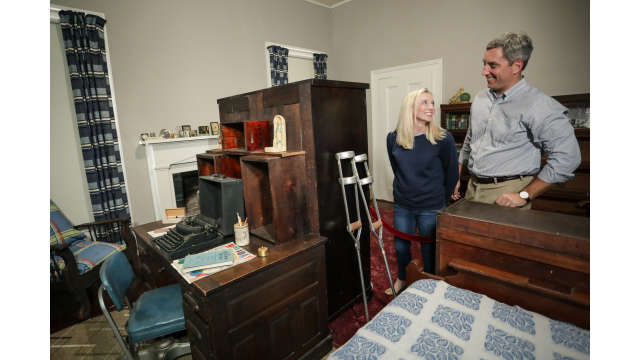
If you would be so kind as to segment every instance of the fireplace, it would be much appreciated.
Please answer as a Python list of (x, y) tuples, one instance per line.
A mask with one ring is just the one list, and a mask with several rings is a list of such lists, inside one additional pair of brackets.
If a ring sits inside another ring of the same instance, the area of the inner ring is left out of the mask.
[[(188, 207), (187, 211), (199, 211), (199, 206), (197, 209), (193, 208), (193, 193), (184, 194), (185, 176), (189, 178), (195, 176), (197, 187), (197, 167), (196, 154), (204, 153), (208, 150), (219, 148), (216, 136), (199, 136), (190, 138), (160, 139), (149, 139), (142, 143), (145, 147), (151, 190), (152, 191), (155, 220), (161, 220), (164, 216), (165, 209), (178, 207), (178, 199), (182, 197), (181, 201), (185, 201), (185, 206)], [(179, 175), (180, 184), (176, 186), (175, 175)], [(185, 180), (189, 183), (193, 180)]]
[(198, 170), (193, 171), (188, 171), (177, 173), (172, 175), (173, 181), (175, 198), (176, 202), (176, 207), (185, 207), (187, 216), (194, 215), (200, 213), (198, 190), (199, 190), (198, 175)]

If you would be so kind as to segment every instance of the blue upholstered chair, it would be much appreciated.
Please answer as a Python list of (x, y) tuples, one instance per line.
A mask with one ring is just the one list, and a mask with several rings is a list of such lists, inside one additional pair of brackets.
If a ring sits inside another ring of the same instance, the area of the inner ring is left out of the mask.
[[(79, 321), (85, 319), (90, 315), (91, 306), (88, 289), (93, 288), (94, 294), (98, 287), (98, 271), (101, 263), (113, 254), (123, 251), (127, 252), (129, 256), (135, 256), (135, 246), (129, 227), (130, 222), (129, 218), (102, 221), (73, 226), (67, 218), (54, 202), (50, 200), (50, 280), (52, 293), (60, 288), (72, 293), (80, 305), (77, 311)], [(86, 230), (86, 234), (80, 230)]]
[[(183, 339), (178, 341), (168, 335), (185, 332), (185, 320), (182, 305), (182, 292), (179, 284), (167, 286), (148, 291), (142, 294), (132, 306), (127, 297), (127, 292), (134, 279), (134, 274), (130, 264), (123, 253), (117, 253), (107, 259), (102, 265), (100, 272), (100, 277), (102, 284), (99, 289), (99, 304), (120, 346), (128, 359), (172, 359), (190, 353), (190, 344)], [(122, 336), (105, 303), (103, 295), (106, 290), (115, 308), (120, 311), (126, 305), (130, 310), (129, 319), (126, 324), (127, 340)], [(155, 339), (159, 340), (154, 342), (149, 341)]]

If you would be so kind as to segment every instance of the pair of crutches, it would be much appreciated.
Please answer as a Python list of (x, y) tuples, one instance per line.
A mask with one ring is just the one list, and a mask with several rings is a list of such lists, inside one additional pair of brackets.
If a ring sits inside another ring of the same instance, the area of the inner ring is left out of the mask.
[[(360, 254), (360, 237), (362, 230), (362, 225), (358, 197), (362, 199), (370, 228), (370, 230), (377, 239), (382, 255), (394, 298), (396, 294), (387, 259), (382, 237), (383, 226), (377, 203), (372, 186), (373, 178), (369, 170), (367, 160), (367, 154), (361, 154), (356, 156), (354, 151), (343, 151), (335, 155), (338, 164), (339, 176), (338, 180), (340, 184), (344, 202), (347, 222), (347, 231), (354, 241), (360, 276), (362, 291), (366, 320), (369, 321), (369, 317), (362, 265)], [(346, 186), (353, 185), (354, 191), (354, 199), (356, 210), (356, 220), (352, 222), (351, 219), (346, 191)], [(369, 186), (371, 197), (377, 220), (373, 223), (367, 200), (364, 191), (363, 186)], [(342, 161), (349, 161), (352, 169), (352, 176), (345, 177), (342, 168)], [(366, 177), (360, 178), (356, 163), (362, 163), (366, 173)]]

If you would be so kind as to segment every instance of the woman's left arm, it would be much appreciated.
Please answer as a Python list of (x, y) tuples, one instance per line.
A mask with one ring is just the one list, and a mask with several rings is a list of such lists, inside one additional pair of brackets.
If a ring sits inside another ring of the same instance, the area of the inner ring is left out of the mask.
[(449, 199), (451, 196), (459, 179), (458, 160), (454, 137), (448, 132), (440, 149), (440, 158), (442, 162), (444, 177), (445, 199)]

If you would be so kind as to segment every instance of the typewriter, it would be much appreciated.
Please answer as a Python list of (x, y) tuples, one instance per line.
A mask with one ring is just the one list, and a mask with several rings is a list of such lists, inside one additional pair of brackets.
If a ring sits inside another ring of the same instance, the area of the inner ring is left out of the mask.
[(153, 240), (154, 245), (165, 254), (168, 259), (173, 260), (184, 257), (189, 254), (203, 251), (224, 243), (224, 237), (222, 233), (218, 231), (219, 226), (215, 220), (202, 215), (196, 215), (187, 218), (179, 223), (164, 235)]
[(180, 222), (166, 234), (153, 240), (154, 246), (164, 253), (167, 258), (171, 260), (182, 258), (189, 254), (201, 252), (224, 243), (226, 236), (228, 241), (233, 241), (233, 224), (237, 215), (244, 217), (244, 203), (241, 180), (219, 174), (199, 177), (199, 198), (201, 214), (189, 217)]

